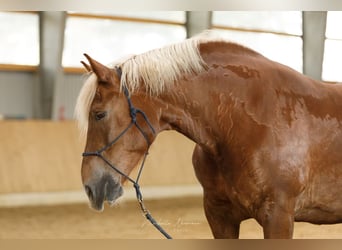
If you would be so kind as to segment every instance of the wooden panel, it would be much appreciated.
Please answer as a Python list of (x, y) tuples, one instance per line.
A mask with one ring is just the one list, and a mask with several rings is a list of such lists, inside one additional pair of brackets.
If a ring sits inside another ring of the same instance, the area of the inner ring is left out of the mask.
[(69, 18), (70, 17), (85, 18), (99, 19), (104, 20), (104, 19), (116, 21), (134, 22), (143, 23), (152, 23), (168, 25), (184, 25), (184, 23), (183, 22), (171, 21), (160, 20), (143, 18), (133, 17), (116, 16), (108, 15), (100, 15), (92, 14), (72, 13), (68, 13)]
[(141, 180), (141, 185), (176, 185), (193, 184), (198, 183), (192, 165), (192, 154), (195, 144), (184, 136), (174, 131), (168, 131), (159, 134), (155, 142), (152, 144), (150, 152), (145, 165)]
[[(6, 121), (0, 121), (0, 194), (36, 192), (55, 192), (77, 190), (83, 190), (80, 176), (81, 154), (83, 150), (84, 141), (80, 139), (75, 122), (71, 121), (54, 122), (50, 121)], [(194, 143), (175, 132), (163, 132), (157, 138), (150, 151), (142, 177), (141, 184), (146, 186), (167, 185), (191, 185), (197, 183), (191, 163), (191, 159)]]
[(0, 64), (0, 71), (9, 71), (30, 72), (37, 72), (38, 70), (38, 66), (26, 65), (8, 64)]
[(79, 189), (81, 185), (80, 174), (81, 152), (81, 141), (78, 136), (77, 128), (73, 122), (28, 121), (0, 121), (0, 193), (25, 192), (33, 192), (56, 191), (74, 189)]

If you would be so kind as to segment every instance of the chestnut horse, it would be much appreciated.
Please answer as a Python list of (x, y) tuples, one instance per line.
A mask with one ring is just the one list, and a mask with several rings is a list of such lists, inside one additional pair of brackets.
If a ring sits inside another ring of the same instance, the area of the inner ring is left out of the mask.
[[(253, 218), (262, 226), (265, 238), (292, 238), (294, 221), (310, 222), (317, 224), (342, 223), (342, 85), (318, 82), (285, 66), (270, 60), (250, 49), (221, 39), (214, 38), (206, 33), (173, 45), (136, 55), (118, 63), (113, 67), (105, 66), (88, 56), (88, 68), (93, 72), (84, 84), (76, 105), (76, 114), (80, 126), (87, 135), (85, 152), (96, 152), (101, 148), (101, 158), (93, 154), (82, 159), (82, 180), (93, 208), (102, 210), (104, 200), (112, 203), (123, 193), (122, 186), (132, 170), (144, 157), (149, 146), (160, 132), (166, 130), (176, 130), (196, 143), (193, 155), (193, 165), (198, 179), (203, 188), (205, 214), (215, 238), (238, 238), (240, 224), (244, 219)], [(137, 108), (135, 126), (130, 126), (132, 119), (131, 104)], [(108, 164), (116, 165), (116, 172)]]

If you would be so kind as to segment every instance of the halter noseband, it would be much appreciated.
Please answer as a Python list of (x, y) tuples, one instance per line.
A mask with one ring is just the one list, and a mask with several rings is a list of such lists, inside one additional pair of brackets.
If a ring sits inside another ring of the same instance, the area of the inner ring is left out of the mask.
[[(104, 162), (114, 170), (131, 182), (135, 188), (137, 200), (138, 200), (140, 207), (146, 218), (168, 239), (173, 239), (155, 220), (150, 213), (146, 208), (143, 202), (143, 199), (139, 184), (138, 184), (145, 162), (151, 143), (148, 136), (145, 132), (140, 126), (137, 122), (137, 114), (141, 114), (145, 121), (150, 128), (153, 134), (155, 134), (155, 131), (152, 125), (146, 115), (142, 110), (135, 108), (131, 100), (127, 87), (123, 85), (123, 91), (127, 99), (131, 118), (131, 122), (118, 136), (106, 145), (98, 150), (93, 152), (84, 152), (82, 155), (83, 157), (94, 156), (100, 157)], [(136, 180), (133, 179), (124, 173), (119, 169), (112, 164), (108, 159), (103, 156), (103, 153), (117, 142), (133, 125), (140, 131), (146, 141), (148, 147), (145, 152)], [(115, 67), (116, 71), (120, 79), (121, 77), (121, 67)]]

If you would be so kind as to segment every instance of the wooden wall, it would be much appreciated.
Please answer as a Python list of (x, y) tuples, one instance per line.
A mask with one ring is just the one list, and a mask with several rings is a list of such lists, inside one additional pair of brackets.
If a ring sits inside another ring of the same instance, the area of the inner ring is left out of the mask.
[[(59, 122), (30, 120), (24, 121), (6, 121), (0, 121), (0, 194), (42, 192), (54, 192), (79, 190), (83, 190), (80, 174), (81, 154), (83, 150), (84, 141), (80, 137), (75, 122), (71, 121), (63, 121)], [(149, 186), (164, 185), (192, 185), (197, 183), (191, 162), (192, 151), (195, 144), (176, 132), (163, 132), (157, 138), (150, 151), (143, 174), (141, 184)]]

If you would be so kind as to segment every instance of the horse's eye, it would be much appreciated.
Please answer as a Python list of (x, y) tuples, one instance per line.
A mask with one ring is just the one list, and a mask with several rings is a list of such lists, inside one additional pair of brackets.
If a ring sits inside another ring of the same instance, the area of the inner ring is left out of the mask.
[(102, 111), (100, 112), (96, 112), (95, 115), (95, 119), (98, 121), (102, 119), (106, 116), (107, 112), (106, 111)]

